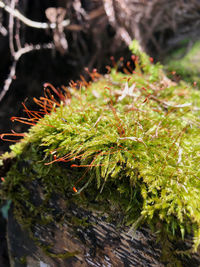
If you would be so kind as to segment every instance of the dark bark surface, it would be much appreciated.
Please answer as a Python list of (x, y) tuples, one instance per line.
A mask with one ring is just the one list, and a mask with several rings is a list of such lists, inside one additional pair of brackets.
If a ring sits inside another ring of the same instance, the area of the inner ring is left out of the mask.
[[(32, 240), (28, 236), (27, 232), (22, 229), (10, 214), (8, 224), (8, 240), (11, 266), (17, 266), (21, 267), (26, 266), (40, 266), (41, 261), (51, 267), (64, 266), (150, 266), (164, 266), (160, 261), (160, 250), (159, 246), (156, 242), (155, 237), (151, 234), (149, 230), (144, 228), (139, 231), (136, 231), (134, 238), (127, 234), (129, 228), (120, 228), (116, 229), (116, 225), (106, 222), (106, 216), (100, 216), (96, 213), (91, 213), (76, 207), (70, 207), (69, 212), (71, 212), (70, 216), (74, 216), (79, 219), (86, 219), (89, 226), (85, 227), (77, 226), (74, 230), (66, 220), (62, 225), (54, 224), (51, 226), (35, 226), (34, 234), (41, 240), (43, 244), (53, 244), (53, 247), (47, 252), (51, 252), (54, 256), (50, 256), (44, 252), (40, 246), (36, 246)], [(56, 254), (63, 254), (67, 251), (75, 255), (68, 258), (69, 259), (60, 259), (56, 257)], [(26, 264), (21, 261), (26, 258)]]
[[(7, 232), (8, 230), (8, 242), (10, 261), (12, 267), (22, 267), (29, 266), (33, 267), (40, 266), (53, 267), (64, 266), (117, 266), (140, 266), (144, 267), (163, 266), (178, 266), (176, 262), (167, 258), (163, 263), (161, 260), (161, 250), (160, 245), (156, 242), (156, 238), (149, 229), (143, 227), (136, 231), (134, 235), (128, 234), (129, 227), (119, 227), (114, 224), (106, 222), (106, 217), (94, 212), (89, 212), (73, 205), (67, 208), (68, 218), (72, 216), (78, 220), (84, 220), (86, 226), (72, 226), (70, 220), (66, 220), (61, 224), (54, 223), (46, 226), (35, 225), (33, 232), (34, 236), (39, 240), (40, 245), (36, 245), (25, 230), (23, 230), (13, 217), (12, 213), (9, 215)], [(191, 258), (183, 257), (178, 258), (180, 266), (199, 266), (200, 262), (200, 257), (194, 254)], [(173, 249), (182, 248), (180, 244)], [(51, 244), (50, 248), (44, 249), (44, 248)]]

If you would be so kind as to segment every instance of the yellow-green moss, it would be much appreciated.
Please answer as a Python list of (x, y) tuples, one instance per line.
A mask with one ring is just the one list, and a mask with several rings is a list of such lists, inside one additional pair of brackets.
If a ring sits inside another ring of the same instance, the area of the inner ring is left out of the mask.
[[(140, 58), (136, 62), (136, 74), (121, 74), (114, 68), (110, 75), (106, 75), (86, 88), (84, 86), (79, 90), (68, 88), (71, 95), (71, 103), (66, 105), (62, 102), (51, 114), (46, 114), (36, 125), (31, 128), (23, 140), (15, 145), (11, 146), (12, 154), (16, 160), (6, 177), (1, 190), (1, 195), (13, 201), (15, 214), (20, 222), (25, 224), (29, 227), (35, 223), (46, 223), (55, 219), (48, 206), (48, 199), (55, 193), (61, 195), (67, 202), (73, 201), (81, 205), (90, 205), (94, 200), (104, 207), (108, 213), (112, 214), (113, 207), (124, 214), (124, 224), (131, 225), (147, 223), (158, 232), (164, 233), (170, 237), (184, 237), (186, 233), (192, 233), (194, 237), (194, 246), (196, 250), (200, 242), (200, 124), (200, 92), (185, 84), (175, 84), (166, 78), (159, 64), (155, 65), (151, 64), (149, 58), (138, 49), (136, 42), (131, 47)], [(33, 204), (29, 187), (34, 181), (38, 182), (42, 188), (43, 200), (38, 204)], [(49, 215), (47, 222), (44, 219)]]

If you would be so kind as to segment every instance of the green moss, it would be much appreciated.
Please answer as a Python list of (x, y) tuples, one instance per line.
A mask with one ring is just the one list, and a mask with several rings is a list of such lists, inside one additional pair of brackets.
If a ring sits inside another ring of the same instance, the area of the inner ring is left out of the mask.
[(24, 256), (19, 259), (20, 263), (21, 264), (25, 264), (23, 265), (27, 264), (27, 261), (26, 256)]
[[(131, 47), (135, 54), (139, 56), (139, 60), (136, 64), (136, 73), (128, 75), (120, 73), (116, 70), (112, 70), (111, 74), (101, 78), (87, 87), (83, 86), (79, 91), (69, 87), (67, 95), (71, 94), (70, 104), (65, 105), (66, 100), (43, 117), (29, 131), (23, 140), (15, 145), (11, 146), (12, 154), (16, 160), (6, 177), (1, 190), (2, 197), (13, 200), (15, 215), (20, 222), (30, 228), (36, 223), (48, 223), (56, 218), (48, 204), (52, 195), (57, 194), (63, 197), (67, 203), (74, 202), (79, 205), (94, 209), (93, 200), (114, 218), (116, 209), (124, 215), (124, 224), (135, 226), (147, 222), (158, 234), (163, 232), (170, 238), (184, 237), (186, 233), (192, 233), (194, 237), (194, 250), (200, 244), (200, 152), (200, 136), (199, 132), (200, 122), (200, 92), (187, 85), (175, 84), (166, 78), (159, 64), (153, 65), (145, 54), (140, 51), (135, 43)], [(35, 184), (39, 185), (41, 201), (36, 202), (32, 199)]]
[(70, 221), (73, 225), (77, 226), (88, 227), (90, 225), (87, 221), (87, 218), (80, 219), (74, 216), (71, 216)]
[(199, 86), (200, 78), (199, 66), (200, 58), (200, 41), (196, 41), (189, 50), (187, 49), (188, 45), (180, 47), (180, 48), (174, 51), (169, 55), (168, 54), (166, 62), (167, 69), (171, 72), (176, 71), (176, 74), (180, 75), (181, 79), (183, 79), (188, 82), (197, 82)]
[(42, 248), (44, 252), (44, 253), (52, 258), (67, 259), (71, 258), (79, 254), (81, 252), (77, 251), (71, 252), (66, 251), (65, 253), (58, 253), (58, 254), (50, 252), (48, 248), (44, 247)]

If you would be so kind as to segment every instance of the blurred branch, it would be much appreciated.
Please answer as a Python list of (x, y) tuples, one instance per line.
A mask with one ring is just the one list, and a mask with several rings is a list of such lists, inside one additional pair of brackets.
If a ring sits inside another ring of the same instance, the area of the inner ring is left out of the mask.
[(22, 48), (16, 52), (15, 53), (14, 60), (10, 69), (10, 72), (7, 78), (4, 83), (4, 86), (0, 94), (0, 102), (4, 97), (9, 89), (12, 82), (15, 78), (16, 70), (16, 66), (18, 61), (20, 57), (26, 53), (36, 50), (47, 49), (52, 49), (55, 47), (53, 43), (49, 43), (47, 44), (27, 45), (23, 48)]
[[(13, 37), (14, 25), (14, 19), (13, 14), (10, 13), (9, 20), (9, 26), (8, 24), (9, 32), (9, 45), (11, 54), (14, 58), (15, 54), (14, 43)], [(14, 9), (15, 7), (15, 0), (11, 0), (11, 8)]]
[[(4, 8), (3, 9), (14, 17), (17, 18), (25, 24), (30, 27), (42, 29), (54, 29), (58, 26), (57, 25), (56, 23), (52, 23), (40, 22), (33, 21), (29, 19), (19, 12), (18, 10), (11, 7), (7, 5), (1, 1), (0, 2), (0, 8)], [(67, 27), (70, 23), (70, 20), (67, 19), (62, 21), (62, 25), (63, 27)]]
[(7, 29), (0, 23), (0, 33), (4, 36), (6, 36), (8, 33)]
[(11, 69), (10, 67), (10, 72), (7, 78), (4, 83), (4, 86), (0, 94), (0, 101), (1, 101), (7, 92), (8, 91), (13, 79), (14, 79), (16, 71), (16, 67), (17, 61), (14, 61), (12, 64)]
[[(0, 8), (4, 9), (5, 11), (9, 13), (9, 23), (8, 27), (9, 39), (9, 45), (11, 54), (13, 58), (13, 62), (9, 73), (7, 78), (4, 83), (4, 86), (0, 94), (0, 101), (3, 99), (9, 89), (12, 82), (15, 77), (16, 73), (16, 69), (17, 63), (20, 57), (25, 54), (35, 50), (48, 49), (52, 49), (56, 47), (53, 43), (43, 44), (31, 45), (33, 44), (27, 45), (27, 44), (23, 47), (21, 47), (19, 32), (20, 24), (19, 26), (19, 21), (23, 22), (26, 25), (30, 27), (41, 29), (56, 29), (58, 25), (57, 26), (57, 21), (48, 23), (43, 22), (39, 22), (33, 21), (27, 18), (23, 15), (16, 9), (15, 8), (16, 0), (12, 0), (9, 6), (2, 2), (4, 1), (0, 1)], [(14, 18), (18, 19), (17, 20), (16, 31), (15, 38), (17, 51), (15, 51), (14, 40)], [(60, 23), (63, 28), (68, 26), (70, 24), (70, 20), (62, 20)]]

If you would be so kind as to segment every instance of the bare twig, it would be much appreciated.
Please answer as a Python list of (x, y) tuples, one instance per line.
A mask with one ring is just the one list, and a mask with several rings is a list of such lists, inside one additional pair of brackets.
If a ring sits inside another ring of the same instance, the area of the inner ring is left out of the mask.
[(8, 33), (7, 29), (0, 23), (0, 33), (4, 36), (6, 36)]
[(54, 44), (52, 43), (47, 43), (49, 44), (35, 45), (28, 45), (23, 48), (22, 48), (16, 52), (15, 51), (14, 60), (10, 69), (10, 72), (6, 80), (5, 80), (3, 89), (0, 94), (0, 102), (4, 97), (9, 89), (12, 82), (15, 77), (16, 73), (16, 66), (18, 61), (20, 57), (26, 53), (30, 52), (31, 51), (45, 49), (52, 49), (54, 48)]
[[(29, 45), (25, 45), (25, 47), (21, 47), (19, 32), (20, 26), (18, 21), (22, 21), (25, 25), (35, 28), (46, 29), (50, 28), (51, 29), (56, 29), (57, 25), (57, 22), (47, 23), (33, 21), (27, 18), (23, 15), (16, 9), (15, 8), (16, 0), (11, 0), (11, 6), (6, 5), (6, 4), (1, 1), (0, 2), (0, 8), (2, 8), (7, 12), (10, 14), (9, 19), (9, 45), (11, 54), (14, 60), (10, 69), (9, 75), (5, 81), (4, 86), (0, 94), (0, 101), (1, 101), (8, 91), (13, 79), (15, 78), (16, 73), (16, 69), (17, 63), (20, 57), (26, 53), (36, 50), (47, 49), (52, 49), (56, 46), (52, 43), (47, 44)], [(14, 42), (14, 18), (18, 19), (17, 20), (16, 30), (16, 34), (15, 38), (17, 51), (15, 51)], [(60, 23), (63, 24), (60, 26), (64, 27), (68, 26), (71, 22), (68, 20), (64, 20)]]
[(12, 65), (10, 69), (10, 72), (7, 78), (4, 83), (4, 86), (0, 94), (0, 102), (3, 99), (9, 89), (13, 79), (14, 79), (16, 71), (16, 67), (17, 61), (13, 61)]
[[(13, 38), (14, 22), (13, 14), (10, 13), (9, 20), (9, 43), (10, 51), (12, 56), (15, 57), (15, 52), (14, 45), (13, 40), (14, 42)], [(11, 0), (11, 8), (14, 9), (15, 9), (15, 0)]]
[(51, 49), (55, 48), (55, 47), (53, 43), (49, 43), (47, 44), (43, 44), (31, 45), (27, 45), (23, 48), (22, 48), (18, 51), (15, 53), (15, 59), (16, 61), (19, 60), (19, 59), (22, 55), (31, 51), (45, 49)]
[(20, 34), (20, 23), (19, 19), (16, 19), (16, 30), (15, 37), (17, 49), (19, 50), (23, 47), (21, 45)]
[[(14, 8), (8, 6), (4, 3), (1, 0), (0, 2), (0, 8), (4, 8), (3, 9), (14, 17), (17, 18), (25, 24), (30, 27), (42, 29), (55, 29), (57, 25), (55, 24), (57, 23), (51, 23), (39, 22), (33, 21), (29, 19), (22, 14), (16, 9), (12, 9)], [(70, 20), (66, 19), (67, 20), (63, 20), (62, 25), (63, 27), (67, 27), (70, 23)]]

